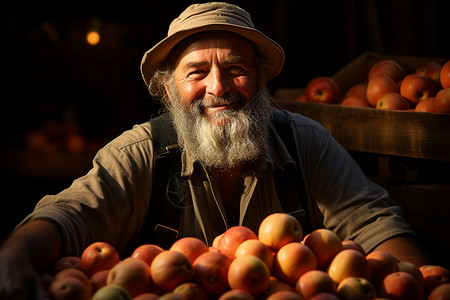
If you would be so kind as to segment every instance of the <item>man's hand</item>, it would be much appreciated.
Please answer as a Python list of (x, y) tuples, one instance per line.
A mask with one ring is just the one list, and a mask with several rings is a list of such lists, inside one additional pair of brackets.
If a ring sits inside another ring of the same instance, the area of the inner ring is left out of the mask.
[(10, 253), (9, 249), (4, 249), (0, 251), (0, 299), (12, 299), (16, 300), (27, 299), (49, 299), (37, 272), (26, 258), (17, 253)]
[(27, 223), (18, 229), (7, 239), (5, 243), (0, 249), (0, 299), (12, 299), (16, 300), (20, 299), (49, 299), (40, 279), (39, 274), (59, 258), (61, 246), (61, 238), (59, 230), (53, 223), (43, 220), (34, 220)]

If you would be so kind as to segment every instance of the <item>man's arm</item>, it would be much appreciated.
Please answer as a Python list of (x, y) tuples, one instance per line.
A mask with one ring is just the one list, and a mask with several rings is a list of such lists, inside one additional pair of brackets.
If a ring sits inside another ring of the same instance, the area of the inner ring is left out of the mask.
[(413, 263), (419, 267), (426, 264), (432, 264), (434, 263), (430, 256), (426, 252), (420, 244), (414, 238), (405, 236), (398, 236), (385, 241), (376, 247), (375, 250), (381, 250), (390, 253), (400, 261), (405, 261)]
[(28, 299), (32, 298), (41, 299), (47, 299), (46, 295), (39, 278), (38, 274), (44, 270), (60, 257), (61, 249), (61, 237), (59, 229), (51, 222), (44, 220), (32, 220), (16, 230), (6, 241), (0, 249), (0, 264), (3, 268), (0, 272), (0, 299)]

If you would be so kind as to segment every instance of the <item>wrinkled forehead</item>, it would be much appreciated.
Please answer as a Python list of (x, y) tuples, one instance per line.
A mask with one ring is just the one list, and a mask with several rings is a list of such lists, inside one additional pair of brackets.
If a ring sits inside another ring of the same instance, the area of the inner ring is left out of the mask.
[(252, 59), (255, 63), (257, 54), (254, 47), (247, 39), (237, 34), (224, 31), (209, 31), (195, 34), (183, 40), (176, 46), (174, 48), (169, 55), (167, 62), (170, 67), (175, 67), (182, 57), (197, 51), (206, 50), (212, 48), (228, 49), (232, 53), (236, 55), (244, 56), (248, 59)]

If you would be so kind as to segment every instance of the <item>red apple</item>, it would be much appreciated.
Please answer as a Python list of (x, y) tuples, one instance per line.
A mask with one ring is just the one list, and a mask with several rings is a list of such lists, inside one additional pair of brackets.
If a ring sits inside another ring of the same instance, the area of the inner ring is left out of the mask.
[(435, 97), (431, 97), (429, 98), (421, 100), (416, 106), (414, 111), (421, 112), (436, 113), (435, 102)]
[(334, 282), (330, 276), (326, 272), (319, 270), (312, 270), (303, 274), (298, 280), (295, 285), (295, 288), (298, 293), (302, 295), (305, 299), (309, 299), (313, 296), (320, 293), (327, 292), (332, 293), (336, 293), (336, 286)]
[(237, 289), (231, 289), (229, 290), (228, 290), (219, 296), (218, 300), (254, 300), (254, 296), (249, 293), (243, 290)]
[(272, 270), (274, 258), (274, 254), (267, 245), (262, 242), (258, 239), (251, 239), (243, 242), (238, 246), (235, 253), (235, 257), (239, 257), (245, 255), (252, 255), (257, 257), (264, 261), (270, 271)]
[(319, 228), (310, 233), (306, 239), (304, 240), (304, 244), (310, 248), (314, 254), (317, 259), (318, 269), (325, 270), (328, 266), (332, 260), (342, 249), (342, 241), (338, 235), (332, 231), (328, 229), (324, 228)]
[[(187, 256), (180, 252), (169, 250), (165, 250), (155, 257), (150, 267), (151, 278), (152, 278), (154, 283), (161, 289), (166, 292), (172, 291), (177, 286), (182, 283), (190, 281), (193, 275), (193, 267)], [(214, 252), (206, 252), (210, 254)]]
[(129, 257), (116, 264), (110, 271), (107, 278), (107, 285), (118, 285), (124, 287), (130, 294), (133, 297), (142, 293), (150, 291), (152, 282), (151, 280), (150, 267), (143, 261), (139, 259), (131, 257)]
[(428, 77), (431, 79), (436, 92), (441, 89), (442, 89), (442, 86), (440, 80), (440, 74), (442, 67), (438, 62), (434, 61), (429, 61), (416, 69), (414, 74), (416, 74)]
[(59, 259), (52, 265), (51, 270), (51, 274), (54, 275), (60, 271), (67, 268), (80, 268), (80, 257), (74, 256), (67, 256)]
[(444, 267), (437, 265), (424, 265), (420, 267), (419, 268), (423, 276), (425, 283), (425, 294), (426, 294), (430, 293), (433, 289), (442, 284), (446, 283), (450, 283), (450, 270)]
[(398, 263), (398, 267), (399, 271), (406, 272), (410, 274), (417, 280), (424, 291), (426, 290), (425, 281), (423, 276), (419, 268), (419, 267), (412, 263), (410, 262), (404, 261)]
[(92, 286), (89, 279), (85, 273), (79, 269), (75, 268), (66, 268), (57, 273), (53, 278), (53, 281), (58, 280), (65, 277), (75, 277), (79, 279), (88, 286), (90, 293), (92, 293)]
[(442, 67), (440, 65), (438, 66), (430, 67), (428, 71), (426, 72), (425, 76), (431, 79), (432, 84), (436, 92), (443, 88), (442, 87), (440, 80), (440, 75)]
[(429, 295), (427, 299), (430, 300), (443, 300), (450, 299), (450, 283), (445, 283), (435, 288)]
[(430, 78), (420, 75), (412, 73), (405, 76), (401, 84), (400, 89), (400, 94), (409, 101), (415, 106), (420, 101), (427, 98), (435, 96), (434, 88)]
[(218, 250), (226, 255), (232, 259), (235, 257), (235, 253), (237, 248), (240, 244), (246, 240), (253, 239), (258, 239), (257, 235), (249, 228), (244, 226), (234, 226), (229, 228), (224, 232), (222, 236), (218, 242)]
[(128, 291), (124, 288), (120, 286), (116, 285), (107, 285), (103, 287), (96, 291), (91, 300), (132, 300), (132, 298)]
[(430, 69), (441, 67), (441, 65), (436, 61), (429, 61), (425, 63), (417, 68), (416, 67), (415, 73), (420, 75), (424, 75), (425, 76)]
[(390, 92), (385, 94), (379, 98), (376, 104), (376, 108), (378, 109), (397, 110), (405, 110), (410, 109), (410, 106), (408, 101), (398, 93)]
[(139, 246), (135, 249), (131, 255), (131, 257), (137, 258), (142, 260), (148, 264), (150, 266), (155, 256), (165, 250), (163, 248), (157, 245), (151, 244), (144, 244)]
[(192, 282), (186, 282), (181, 284), (174, 288), (173, 293), (183, 295), (185, 300), (208, 300), (208, 296), (206, 292), (198, 283)]
[(336, 255), (330, 264), (328, 268), (327, 272), (332, 279), (338, 284), (344, 279), (348, 277), (361, 277), (370, 280), (371, 276), (371, 271), (370, 266), (366, 258), (362, 253), (357, 250), (351, 249), (343, 250)]
[(274, 213), (267, 216), (261, 223), (258, 230), (258, 236), (259, 240), (268, 246), (271, 250), (275, 252), (288, 243), (293, 242), (300, 242), (303, 237), (303, 232), (300, 224), (298, 220), (294, 217), (286, 213)]
[(272, 275), (269, 278), (269, 285), (265, 292), (259, 296), (262, 299), (266, 299), (272, 294), (276, 292), (284, 290), (295, 291), (295, 288), (291, 285), (287, 283), (282, 281), (276, 277)]
[(67, 276), (53, 281), (50, 285), (47, 292), (51, 299), (58, 300), (91, 300), (91, 288), (87, 284), (77, 277), (71, 276)]
[(278, 278), (292, 285), (294, 285), (301, 276), (307, 272), (312, 270), (317, 269), (317, 260), (311, 249), (305, 245), (299, 242), (292, 242), (285, 245), (278, 250), (275, 257), (272, 273)]
[(331, 293), (325, 292), (314, 295), (313, 297), (307, 300), (342, 300), (336, 295)]
[(95, 273), (89, 279), (92, 286), (93, 290), (94, 293), (102, 287), (106, 285), (107, 283), (108, 273), (109, 275), (110, 270), (103, 270)]
[(305, 97), (308, 102), (329, 103), (337, 103), (340, 98), (340, 89), (338, 85), (333, 78), (329, 77), (321, 76), (313, 79), (307, 84), (305, 92)]
[(307, 102), (306, 97), (304, 93), (301, 94), (295, 98), (295, 101), (298, 102)]
[(376, 289), (372, 283), (368, 280), (364, 278), (354, 277), (347, 277), (339, 283), (338, 287), (336, 288), (337, 294), (342, 300), (371, 300), (375, 298), (376, 294)]
[(352, 86), (348, 89), (344, 97), (344, 99), (355, 97), (358, 98), (365, 98), (366, 94), (367, 84), (365, 83), (360, 83)]
[(398, 262), (396, 258), (392, 255), (384, 251), (376, 250), (366, 255), (366, 258), (369, 264), (372, 271), (372, 275), (371, 280), (374, 284), (378, 286), (382, 279), (389, 274), (399, 271)]
[[(161, 295), (151, 292), (145, 292), (147, 293), (143, 293), (133, 298), (133, 300), (154, 300), (163, 299)], [(175, 296), (176, 297), (171, 298), (172, 300), (176, 299), (180, 299)], [(175, 295), (177, 294), (173, 293), (171, 294), (175, 294)], [(119, 299), (117, 300), (121, 300), (123, 299)], [(182, 298), (182, 295), (178, 295), (181, 296)], [(113, 300), (112, 298), (111, 300)]]
[(195, 282), (199, 283), (208, 294), (214, 295), (218, 295), (224, 292), (229, 288), (227, 278), (228, 270), (231, 263), (232, 259), (220, 252), (216, 251), (212, 251), (203, 254), (198, 257), (193, 264), (193, 278)]
[(110, 269), (116, 264), (118, 263), (120, 259), (117, 250), (111, 244), (104, 242), (95, 242), (86, 247), (82, 253), (80, 259), (80, 269), (89, 277), (98, 271)]
[(342, 250), (348, 249), (352, 249), (356, 250), (360, 252), (364, 255), (366, 255), (365, 250), (361, 247), (362, 246), (353, 240), (345, 240), (343, 241), (342, 242)]
[(350, 97), (346, 98), (342, 101), (341, 105), (345, 106), (360, 107), (371, 108), (372, 106), (370, 105), (365, 97), (365, 96), (363, 97)]
[(438, 92), (435, 98), (435, 109), (437, 113), (450, 113), (450, 87), (448, 87), (443, 89)]
[(374, 64), (370, 69), (368, 73), (368, 81), (369, 81), (373, 78), (380, 75), (387, 76), (393, 80), (395, 82), (399, 81), (400, 80), (405, 76), (405, 72), (403, 68), (400, 64), (393, 60), (389, 59), (384, 59)]
[(367, 86), (366, 93), (366, 97), (371, 106), (376, 107), (376, 104), (379, 98), (385, 94), (390, 92), (399, 93), (399, 88), (397, 83), (389, 77), (384, 75), (379, 75), (370, 79)]
[(440, 81), (443, 88), (450, 88), (450, 60), (449, 60), (442, 66), (440, 74)]
[(186, 255), (192, 264), (194, 262), (197, 257), (204, 253), (209, 251), (209, 249), (207, 245), (203, 241), (198, 238), (194, 237), (184, 237), (180, 239), (179, 239), (173, 243), (169, 250), (176, 251), (178, 251)]
[(269, 286), (269, 282), (270, 272), (265, 262), (253, 255), (244, 255), (234, 259), (230, 264), (227, 276), (228, 282), (231, 289), (240, 289), (248, 292), (254, 296), (262, 294)]
[(395, 272), (386, 276), (382, 281), (378, 289), (379, 295), (390, 299), (394, 299), (423, 300), (424, 296), (424, 293), (422, 288), (415, 278), (411, 274), (404, 272)]
[(304, 298), (299, 294), (294, 291), (286, 290), (282, 290), (273, 293), (266, 298), (264, 299), (271, 300), (304, 300)]

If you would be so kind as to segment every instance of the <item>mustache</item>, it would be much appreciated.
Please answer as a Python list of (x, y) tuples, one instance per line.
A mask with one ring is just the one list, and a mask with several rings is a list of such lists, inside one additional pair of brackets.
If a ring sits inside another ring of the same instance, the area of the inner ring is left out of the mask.
[(244, 106), (247, 102), (246, 98), (241, 94), (236, 92), (228, 92), (222, 96), (218, 97), (219, 96), (204, 96), (206, 97), (196, 99), (193, 103), (194, 106), (197, 106), (197, 108), (202, 109), (208, 107), (222, 106), (237, 103), (241, 106), (240, 107)]

